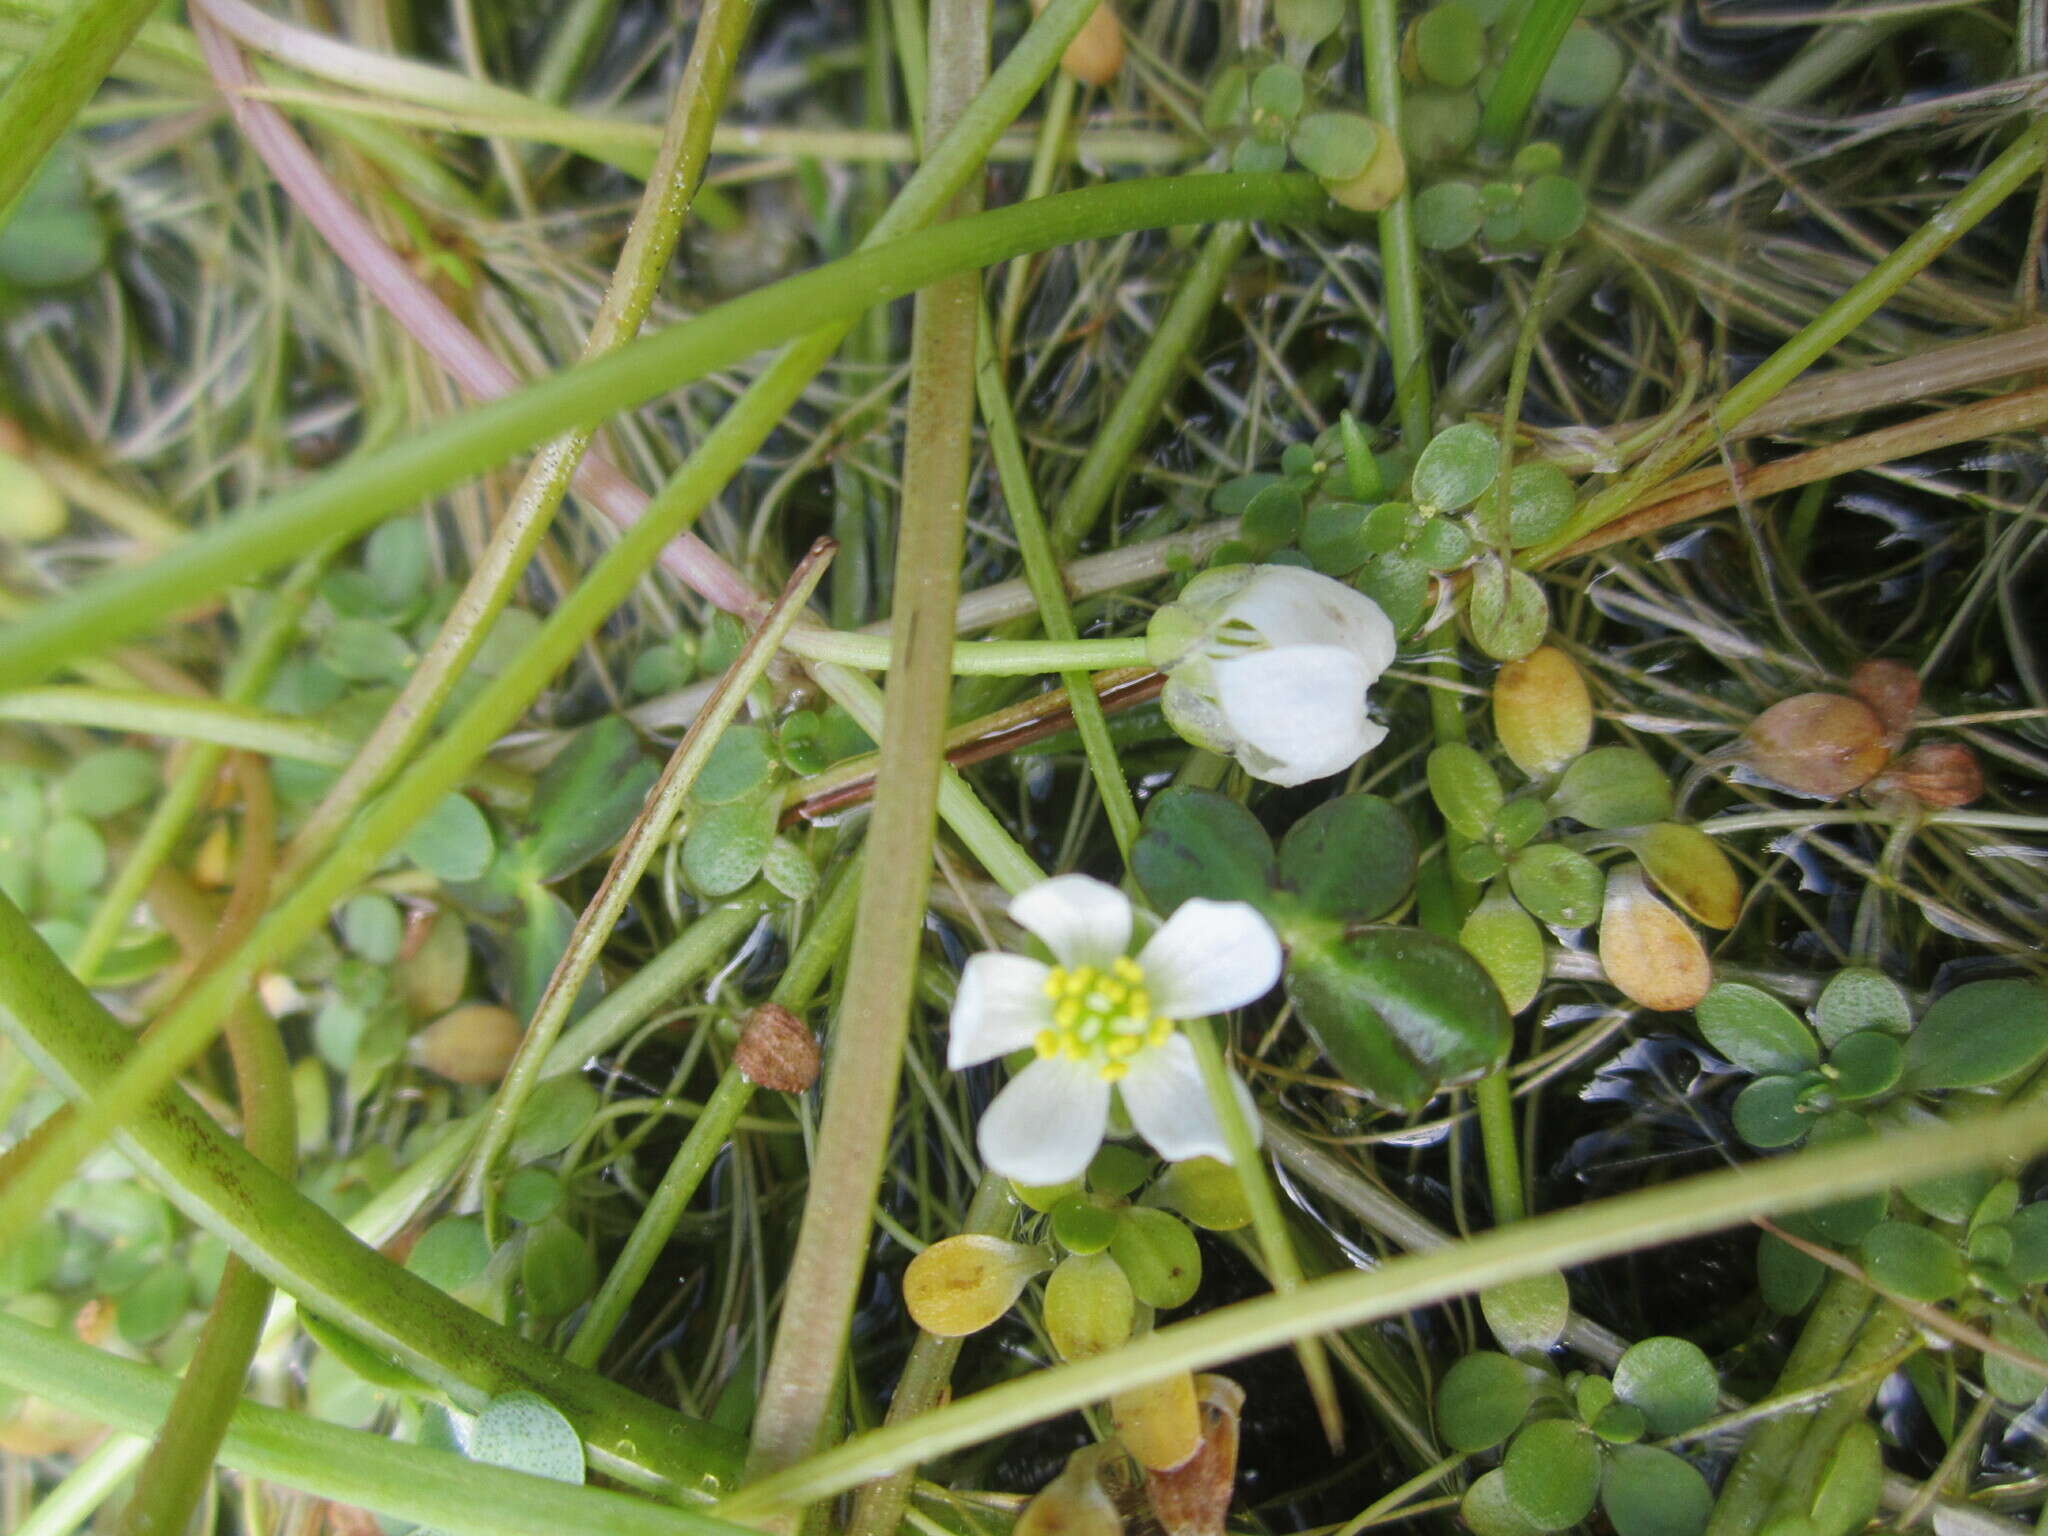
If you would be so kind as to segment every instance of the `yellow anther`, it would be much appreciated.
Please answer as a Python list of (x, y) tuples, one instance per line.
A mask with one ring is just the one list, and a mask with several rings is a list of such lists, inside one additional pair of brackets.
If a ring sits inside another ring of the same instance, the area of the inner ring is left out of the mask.
[(1049, 1058), (1059, 1054), (1061, 1047), (1061, 1035), (1057, 1030), (1049, 1028), (1038, 1032), (1034, 1038), (1033, 1045), (1037, 1056), (1041, 1058)]
[(1110, 1039), (1105, 1047), (1113, 1061), (1127, 1059), (1136, 1053), (1142, 1044), (1140, 1039), (1131, 1035), (1119, 1035)]
[(1048, 973), (1042, 987), (1043, 995), (1055, 1000), (1062, 996), (1066, 985), (1066, 971), (1054, 967)]
[(1148, 1033), (1148, 1044), (1155, 1048), (1164, 1045), (1174, 1032), (1171, 1020), (1160, 1018), (1153, 1020)]
[(1142, 968), (1131, 956), (1119, 956), (1113, 963), (1111, 969), (1113, 974), (1121, 980), (1135, 984), (1143, 981), (1145, 975)]
[(1128, 1063), (1113, 1061), (1103, 1065), (1100, 1069), (1100, 1075), (1104, 1081), (1114, 1083), (1124, 1078), (1129, 1070)]
[(1033, 1048), (1041, 1058), (1057, 1057), (1094, 1064), (1105, 1080), (1113, 1083), (1125, 1077), (1131, 1060), (1148, 1047), (1162, 1043), (1172, 1034), (1170, 1022), (1153, 1018), (1143, 968), (1129, 956), (1120, 956), (1108, 966), (1052, 967), (1041, 987), (1050, 1004), (1051, 1026), (1033, 1036)]
[(1053, 1011), (1054, 1024), (1062, 1031), (1071, 1031), (1085, 1014), (1081, 1001), (1070, 998), (1057, 1004)]

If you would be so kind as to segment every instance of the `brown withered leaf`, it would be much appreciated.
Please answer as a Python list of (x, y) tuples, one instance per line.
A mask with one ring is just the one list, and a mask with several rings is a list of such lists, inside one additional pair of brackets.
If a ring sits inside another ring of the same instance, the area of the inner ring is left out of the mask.
[(1245, 1398), (1242, 1388), (1226, 1377), (1205, 1374), (1195, 1378), (1202, 1419), (1201, 1438), (1195, 1453), (1182, 1464), (1167, 1471), (1148, 1471), (1146, 1481), (1154, 1512), (1167, 1536), (1222, 1536), (1234, 1489), (1238, 1452), (1239, 1422)]

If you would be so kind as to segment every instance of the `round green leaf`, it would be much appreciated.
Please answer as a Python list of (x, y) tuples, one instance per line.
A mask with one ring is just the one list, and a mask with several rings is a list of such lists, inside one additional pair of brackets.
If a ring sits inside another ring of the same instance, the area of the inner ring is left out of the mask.
[(400, 635), (380, 622), (362, 618), (344, 618), (335, 623), (322, 638), (317, 656), (332, 671), (348, 681), (396, 683), (403, 680), (413, 664), (413, 650)]
[(1480, 1293), (1481, 1310), (1496, 1340), (1508, 1354), (1518, 1355), (1528, 1351), (1547, 1351), (1560, 1340), (1570, 1317), (1570, 1293), (1563, 1274), (1553, 1271), (1492, 1287)]
[(1539, 99), (1554, 106), (1584, 109), (1604, 105), (1620, 86), (1625, 63), (1618, 44), (1597, 28), (1581, 22), (1574, 24), (1560, 44), (1539, 88)]
[(716, 805), (742, 800), (766, 784), (773, 772), (772, 738), (765, 727), (741, 722), (728, 727), (719, 738), (690, 789), (688, 797), (702, 805)]
[(1471, 182), (1446, 180), (1427, 187), (1414, 198), (1413, 219), (1417, 239), (1427, 249), (1445, 251), (1468, 245), (1479, 232), (1482, 214), (1478, 189)]
[(1070, 1253), (1078, 1255), (1096, 1254), (1107, 1248), (1115, 1234), (1118, 1224), (1117, 1214), (1083, 1195), (1073, 1194), (1061, 1201), (1051, 1212), (1050, 1225), (1053, 1238)]
[(1197, 1157), (1169, 1165), (1146, 1193), (1146, 1203), (1170, 1209), (1198, 1228), (1213, 1231), (1234, 1231), (1248, 1226), (1252, 1218), (1239, 1175), (1233, 1167), (1213, 1158)]
[(1509, 477), (1509, 538), (1516, 549), (1529, 548), (1555, 537), (1568, 521), (1576, 505), (1576, 491), (1570, 479), (1556, 465), (1544, 460), (1536, 460), (1516, 466)]
[(1757, 1256), (1759, 1291), (1766, 1305), (1783, 1316), (1797, 1316), (1811, 1304), (1826, 1275), (1826, 1268), (1822, 1263), (1772, 1234), (1765, 1234), (1760, 1241)]
[(1541, 1531), (1558, 1531), (1578, 1523), (1592, 1511), (1600, 1488), (1601, 1458), (1598, 1441), (1572, 1421), (1551, 1418), (1529, 1425), (1510, 1443), (1501, 1468), (1508, 1497), (1523, 1516)]
[(1454, 943), (1417, 929), (1361, 928), (1325, 945), (1297, 947), (1285, 975), (1286, 990), (1313, 1036), (1346, 1081), (1383, 1105), (1409, 1112), (1417, 1110), (1442, 1088), (1469, 1081), (1500, 1067), (1512, 1042), (1512, 1025), (1498, 989), (1482, 967)]
[(787, 836), (778, 834), (772, 839), (761, 861), (761, 874), (777, 891), (793, 900), (805, 900), (815, 894), (819, 883), (818, 871), (802, 846)]
[(1557, 174), (1546, 174), (1533, 179), (1522, 189), (1518, 205), (1523, 231), (1528, 238), (1545, 245), (1561, 243), (1577, 233), (1584, 223), (1586, 212), (1584, 196), (1576, 180)]
[(1342, 501), (1320, 503), (1307, 510), (1299, 547), (1317, 570), (1329, 575), (1339, 575), (1359, 569), (1373, 552), (1366, 544), (1364, 529), (1368, 509), (1362, 503)]
[(1916, 1091), (1987, 1086), (2013, 1078), (2048, 1055), (2048, 990), (2031, 980), (2003, 979), (1969, 983), (1944, 994), (1930, 1007), (1907, 1041), (1905, 1083)]
[(1830, 1054), (1828, 1066), (1836, 1075), (1836, 1093), (1845, 1101), (1868, 1099), (1887, 1092), (1897, 1084), (1904, 1068), (1904, 1048), (1896, 1037), (1878, 1030), (1865, 1030), (1847, 1037)]
[(752, 799), (705, 807), (692, 816), (684, 844), (681, 864), (686, 883), (698, 894), (712, 898), (735, 894), (757, 877), (774, 841), (780, 809), (779, 799), (772, 791)]
[(528, 1310), (537, 1318), (549, 1320), (560, 1318), (584, 1302), (596, 1290), (598, 1279), (596, 1259), (584, 1237), (557, 1217), (528, 1229), (521, 1257), (521, 1277)]
[(2020, 1208), (2007, 1224), (2012, 1241), (2012, 1252), (2008, 1267), (2024, 1284), (2035, 1285), (2048, 1282), (2048, 1201), (2039, 1201)]
[(1130, 1337), (1135, 1323), (1136, 1305), (1133, 1284), (1113, 1256), (1099, 1252), (1064, 1259), (1053, 1271), (1045, 1285), (1043, 1320), (1056, 1351), (1062, 1360), (1081, 1360), (1118, 1347)]
[(379, 893), (365, 892), (352, 898), (343, 906), (337, 922), (344, 942), (352, 952), (374, 965), (391, 965), (397, 958), (404, 938), (404, 918), (395, 901)]
[(1764, 991), (1743, 983), (1721, 983), (1713, 987), (1696, 1007), (1696, 1017), (1707, 1043), (1736, 1066), (1754, 1075), (1792, 1074), (1818, 1067), (1821, 1055), (1811, 1032), (1786, 1006)]
[(429, 543), (426, 528), (418, 518), (397, 518), (386, 522), (373, 531), (364, 542), (363, 570), (382, 605), (388, 610), (406, 610), (419, 599), (429, 573)]
[(1450, 866), (1456, 878), (1480, 886), (1493, 880), (1505, 870), (1506, 862), (1501, 853), (1489, 843), (1470, 844), (1453, 852)]
[(1282, 546), (1292, 544), (1300, 532), (1303, 514), (1303, 501), (1299, 486), (1287, 480), (1279, 480), (1267, 485), (1251, 498), (1241, 514), (1240, 538), (1262, 556), (1268, 556)]
[(1432, 796), (1440, 813), (1451, 828), (1468, 839), (1485, 839), (1505, 802), (1505, 793), (1496, 774), (1479, 751), (1462, 743), (1448, 743), (1434, 748), (1427, 759), (1426, 773)]
[(1501, 1444), (1520, 1427), (1545, 1378), (1543, 1371), (1501, 1353), (1482, 1351), (1460, 1358), (1444, 1376), (1437, 1394), (1437, 1418), (1444, 1440), (1451, 1448), (1469, 1453), (1486, 1450)]
[(1372, 119), (1350, 112), (1319, 112), (1306, 115), (1297, 123), (1289, 140), (1290, 150), (1302, 166), (1322, 180), (1341, 183), (1353, 180), (1365, 172), (1378, 150), (1382, 131)]
[(1334, 34), (1341, 23), (1347, 8), (1343, 0), (1275, 0), (1273, 11), (1275, 24), (1283, 38), (1298, 48), (1312, 48)]
[(68, 895), (80, 895), (96, 889), (104, 880), (107, 872), (107, 853), (104, 840), (92, 824), (79, 816), (67, 815), (52, 819), (44, 830), (39, 853), (38, 868), (43, 880), (56, 891)]
[(538, 1395), (518, 1390), (493, 1399), (479, 1415), (470, 1433), (468, 1451), (472, 1460), (562, 1482), (582, 1484), (585, 1472), (583, 1448), (579, 1437), (563, 1415)]
[(1168, 1212), (1137, 1206), (1122, 1212), (1109, 1252), (1127, 1276), (1137, 1300), (1162, 1311), (1186, 1304), (1200, 1287), (1201, 1261), (1197, 1240), (1188, 1226)]
[(155, 757), (136, 748), (108, 748), (89, 752), (78, 758), (59, 780), (56, 793), (59, 805), (68, 812), (94, 820), (109, 818), (136, 807), (154, 796), (162, 782)]
[(597, 1090), (575, 1071), (544, 1078), (529, 1095), (517, 1118), (508, 1156), (516, 1163), (528, 1163), (550, 1156), (566, 1148), (598, 1112), (601, 1101)]
[(1718, 1377), (1703, 1351), (1688, 1341), (1668, 1335), (1643, 1340), (1630, 1347), (1618, 1362), (1612, 1379), (1618, 1397), (1641, 1410), (1651, 1431), (1660, 1436), (1675, 1434), (1698, 1425), (1713, 1414), (1718, 1402)]
[(1424, 448), (1412, 472), (1410, 493), (1415, 503), (1427, 512), (1439, 513), (1457, 511), (1472, 504), (1492, 485), (1498, 469), (1499, 443), (1493, 431), (1476, 423), (1460, 423), (1437, 434)]
[(1475, 546), (1471, 535), (1460, 521), (1449, 517), (1437, 517), (1429, 520), (1420, 531), (1411, 548), (1412, 555), (1432, 571), (1447, 571), (1461, 566), (1470, 558)]
[(507, 1178), (500, 1194), (500, 1208), (510, 1219), (523, 1225), (531, 1225), (546, 1219), (560, 1209), (565, 1193), (561, 1179), (549, 1169), (538, 1167), (519, 1168)]
[(1773, 1074), (1753, 1081), (1738, 1096), (1730, 1112), (1734, 1129), (1747, 1144), (1760, 1150), (1770, 1150), (1795, 1144), (1810, 1131), (1813, 1120), (1800, 1109), (1800, 1080), (1788, 1075)]
[(1565, 771), (1549, 802), (1553, 813), (1605, 831), (1668, 820), (1674, 806), (1670, 780), (1652, 759), (1631, 747), (1598, 747), (1580, 756)]
[(1836, 973), (1823, 988), (1812, 1012), (1813, 1025), (1823, 1044), (1831, 1048), (1850, 1035), (1867, 1030), (1876, 1030), (1903, 1038), (1913, 1030), (1913, 1016), (1904, 992), (1894, 981), (1873, 969), (1852, 966)]
[(1539, 921), (1566, 928), (1585, 927), (1600, 917), (1606, 881), (1599, 867), (1585, 856), (1555, 843), (1540, 843), (1524, 848), (1509, 862), (1508, 879), (1515, 898)]
[(489, 869), (496, 852), (494, 836), (483, 812), (465, 795), (453, 792), (443, 796), (401, 843), (401, 852), (426, 872), (445, 882), (468, 882), (481, 879)]
[(1157, 1166), (1157, 1160), (1127, 1145), (1105, 1144), (1092, 1158), (1086, 1170), (1086, 1185), (1091, 1192), (1113, 1199), (1121, 1199), (1132, 1194), (1145, 1183)]
[(1486, 30), (1477, 18), (1460, 0), (1447, 0), (1424, 13), (1414, 24), (1412, 39), (1416, 64), (1429, 83), (1453, 89), (1471, 85), (1486, 62)]
[(1503, 565), (1496, 557), (1475, 564), (1467, 594), (1466, 616), (1473, 642), (1483, 653), (1498, 661), (1519, 660), (1539, 647), (1549, 626), (1549, 608), (1542, 588), (1528, 572)]
[(1667, 1451), (1645, 1446), (1621, 1446), (1610, 1452), (1601, 1492), (1601, 1502), (1618, 1536), (1700, 1536), (1712, 1511), (1713, 1498), (1701, 1473), (1689, 1463)]
[(1373, 921), (1396, 907), (1413, 886), (1419, 852), (1416, 836), (1406, 816), (1390, 802), (1375, 795), (1354, 792), (1323, 803), (1294, 823), (1282, 841), (1277, 861), (1281, 880), (1317, 916), (1347, 923)]
[(1903, 1221), (1881, 1221), (1862, 1237), (1859, 1256), (1872, 1278), (1880, 1287), (1916, 1301), (1931, 1302), (1946, 1300), (1960, 1293), (1968, 1281), (1964, 1260), (1954, 1243), (1923, 1227)]
[(1992, 1329), (1993, 1340), (2021, 1358), (2015, 1359), (2005, 1354), (1985, 1354), (1983, 1361), (1983, 1376), (1986, 1387), (1998, 1401), (2014, 1407), (2026, 1406), (2048, 1388), (2048, 1332), (2017, 1308), (2009, 1308), (2000, 1315)]
[(192, 1299), (191, 1276), (182, 1266), (166, 1264), (153, 1268), (122, 1295), (116, 1310), (116, 1326), (122, 1338), (132, 1346), (145, 1347), (158, 1341), (183, 1319)]
[(1305, 91), (1300, 73), (1288, 65), (1275, 63), (1261, 70), (1252, 80), (1250, 90), (1254, 111), (1290, 123), (1300, 114), (1305, 101)]
[(1517, 150), (1510, 163), (1510, 175), (1517, 180), (1524, 181), (1562, 170), (1565, 157), (1560, 146), (1552, 141), (1538, 140), (1529, 142)]
[(1270, 839), (1251, 812), (1229, 797), (1208, 789), (1177, 787), (1160, 792), (1146, 808), (1141, 834), (1132, 851), (1132, 869), (1141, 889), (1157, 911), (1170, 912), (1192, 897), (1265, 903), (1278, 865)]
[(1546, 948), (1542, 930), (1533, 918), (1497, 884), (1471, 913), (1460, 929), (1459, 943), (1483, 965), (1495, 983), (1510, 1014), (1519, 1014), (1536, 996), (1547, 972)]
[(1415, 633), (1430, 610), (1431, 576), (1426, 566), (1406, 554), (1390, 553), (1376, 557), (1355, 577), (1354, 584), (1381, 607), (1395, 627), (1397, 635), (1405, 637)]
[(1469, 1488), (1460, 1504), (1460, 1517), (1476, 1536), (1537, 1536), (1537, 1529), (1520, 1512), (1508, 1495), (1502, 1471), (1495, 1469), (1482, 1474)]
[(1411, 162), (1426, 163), (1449, 160), (1463, 154), (1476, 138), (1480, 122), (1480, 106), (1473, 91), (1424, 88), (1408, 93), (1404, 101), (1401, 128), (1403, 150)]
[(1615, 1401), (1610, 1403), (1596, 1415), (1588, 1426), (1599, 1439), (1611, 1445), (1628, 1445), (1640, 1440), (1646, 1431), (1646, 1420), (1641, 1411), (1629, 1403)]
[(482, 1275), (491, 1258), (491, 1249), (480, 1216), (456, 1216), (440, 1219), (419, 1237), (406, 1259), (406, 1268), (443, 1291), (452, 1293)]

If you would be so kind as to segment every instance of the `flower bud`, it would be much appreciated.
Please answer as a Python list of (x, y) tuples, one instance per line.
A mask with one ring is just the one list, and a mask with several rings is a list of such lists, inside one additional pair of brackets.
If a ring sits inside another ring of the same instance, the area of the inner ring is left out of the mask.
[[(1061, 56), (1060, 65), (1066, 73), (1085, 84), (1104, 88), (1113, 83), (1124, 62), (1125, 46), (1120, 25), (1108, 0), (1101, 0)], [(1030, 0), (1034, 17), (1043, 12), (1049, 0)]]
[(756, 1086), (787, 1093), (804, 1093), (817, 1081), (821, 1056), (818, 1044), (808, 1027), (791, 1011), (773, 1002), (756, 1007), (747, 1017), (733, 1058), (744, 1076)]
[(1177, 1467), (1165, 1470), (1148, 1470), (1146, 1480), (1154, 1512), (1167, 1536), (1222, 1536), (1234, 1489), (1238, 1455), (1239, 1425), (1244, 1399), (1244, 1391), (1228, 1378), (1206, 1374), (1195, 1379), (1201, 1419), (1200, 1439), (1194, 1454)]
[(932, 1243), (912, 1260), (903, 1277), (903, 1295), (907, 1310), (920, 1328), (939, 1337), (958, 1337), (976, 1332), (992, 1324), (1013, 1305), (1028, 1281), (1047, 1267), (1041, 1250), (983, 1234), (961, 1234)]
[(1194, 1377), (1185, 1371), (1164, 1380), (1114, 1395), (1110, 1409), (1120, 1438), (1135, 1460), (1149, 1472), (1166, 1471), (1186, 1463), (1202, 1446), (1202, 1419)]
[(1983, 795), (1984, 775), (1976, 754), (1965, 744), (1953, 742), (1927, 742), (1898, 757), (1867, 786), (1870, 796), (1881, 797), (1903, 793), (1927, 807), (1950, 808), (1968, 805)]
[(1669, 1012), (1693, 1008), (1712, 985), (1711, 963), (1702, 943), (1686, 922), (1651, 893), (1639, 865), (1627, 861), (1608, 873), (1599, 931), (1599, 958), (1610, 982), (1633, 1001), (1654, 1011)]
[(1890, 659), (1876, 658), (1861, 663), (1853, 671), (1848, 682), (1849, 691), (1871, 708), (1884, 730), (1888, 746), (1895, 749), (1911, 729), (1921, 698), (1921, 681), (1916, 671), (1905, 663)]
[(1088, 1446), (1070, 1456), (1064, 1469), (1029, 1501), (1013, 1529), (1013, 1536), (1122, 1536), (1123, 1521), (1097, 1473), (1105, 1452), (1101, 1446)]
[(1787, 792), (1825, 800), (1837, 799), (1864, 785), (1884, 767), (1889, 755), (1884, 725), (1872, 708), (1860, 699), (1825, 693), (1806, 693), (1778, 702), (1758, 716), (1744, 733), (1740, 755), (1750, 770), (1767, 783)]
[(1168, 677), (1160, 702), (1170, 725), (1190, 743), (1230, 756), (1256, 779), (1291, 786), (1341, 772), (1383, 739), (1387, 730), (1367, 718), (1366, 694), (1396, 654), (1393, 626), (1374, 601), (1334, 578), (1291, 566), (1228, 566), (1202, 573), (1187, 585), (1179, 600), (1157, 610), (1147, 633), (1149, 658)]
[(1592, 703), (1581, 673), (1562, 650), (1544, 645), (1520, 660), (1503, 664), (1494, 686), (1492, 700), (1496, 736), (1512, 761), (1532, 779), (1555, 774), (1587, 750), (1595, 721)]
[(524, 1033), (522, 1022), (509, 1010), (493, 1004), (473, 1003), (456, 1007), (413, 1036), (407, 1050), (415, 1063), (453, 1082), (469, 1084), (494, 1084), (501, 1080), (515, 1056)]

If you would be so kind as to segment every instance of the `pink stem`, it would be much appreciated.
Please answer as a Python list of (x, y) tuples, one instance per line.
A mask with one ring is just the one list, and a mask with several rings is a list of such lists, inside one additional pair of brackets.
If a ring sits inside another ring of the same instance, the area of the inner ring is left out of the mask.
[[(403, 328), (475, 401), (490, 400), (518, 387), (520, 380), (398, 256), (333, 182), (310, 149), (277, 110), (242, 94), (256, 80), (236, 45), (210, 14), (210, 0), (193, 0), (191, 22), (210, 71), (239, 128), (286, 193), (354, 275)], [(720, 608), (744, 614), (763, 601), (742, 575), (695, 535), (683, 534), (666, 545), (660, 562), (673, 576)], [(574, 477), (577, 492), (622, 527), (637, 521), (649, 497), (593, 446), (583, 457)]]

